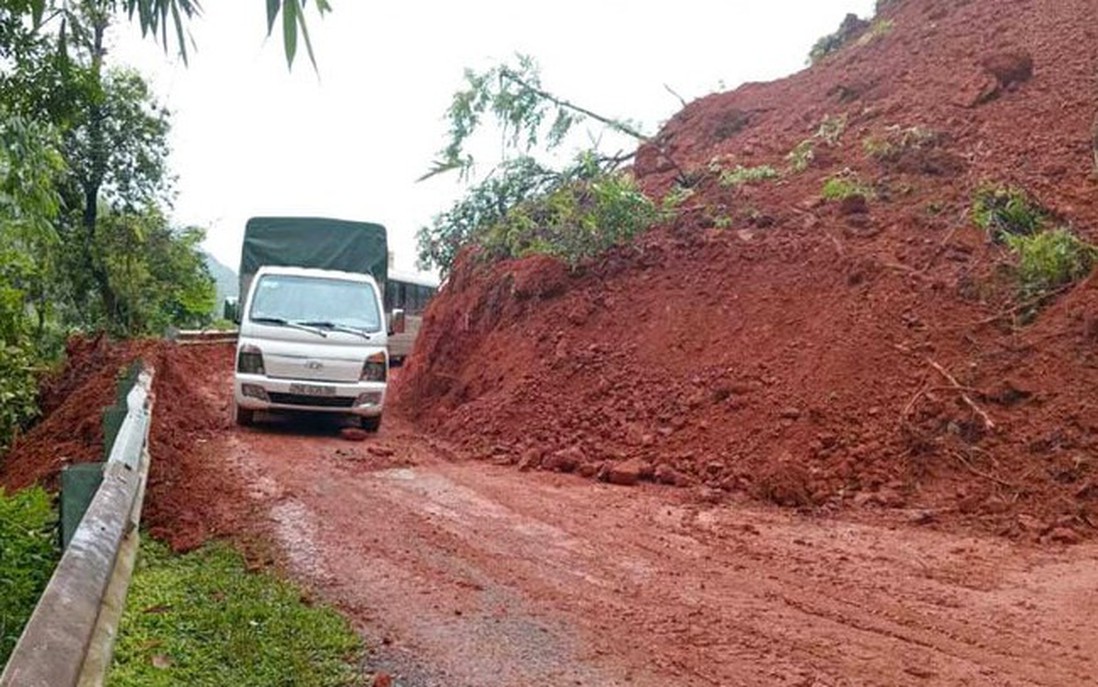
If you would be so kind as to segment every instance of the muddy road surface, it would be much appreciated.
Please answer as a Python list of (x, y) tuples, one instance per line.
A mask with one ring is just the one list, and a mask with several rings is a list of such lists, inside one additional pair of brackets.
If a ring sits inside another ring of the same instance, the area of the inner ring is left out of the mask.
[(391, 673), (399, 685), (427, 687), (558, 685), (1098, 685), (1098, 546), (1035, 548), (997, 539), (942, 532), (908, 522), (910, 513), (862, 514), (861, 521), (805, 516), (751, 504), (705, 504), (694, 491), (652, 486), (616, 487), (562, 474), (520, 472), (512, 467), (455, 460), (445, 448), (394, 422), (365, 442), (344, 441), (330, 425), (279, 423), (228, 432), (211, 447), (257, 502), (260, 524), (279, 546), (294, 575), (347, 613), (371, 644), (375, 668)]

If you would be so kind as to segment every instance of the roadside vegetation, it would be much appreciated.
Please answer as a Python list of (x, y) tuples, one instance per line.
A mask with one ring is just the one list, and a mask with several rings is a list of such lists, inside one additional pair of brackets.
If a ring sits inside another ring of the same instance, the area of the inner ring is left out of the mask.
[(20, 635), (51, 575), (59, 555), (57, 544), (57, 516), (51, 497), (41, 488), (36, 487), (8, 495), (0, 487), (0, 670), (7, 661)]
[[(58, 362), (70, 333), (103, 330), (117, 336), (157, 335), (170, 326), (198, 326), (213, 319), (214, 286), (199, 249), (204, 230), (172, 225), (168, 219), (173, 180), (167, 165), (170, 118), (139, 73), (108, 61), (109, 36), (118, 24), (133, 24), (187, 58), (187, 23), (201, 14), (199, 3), (188, 0), (17, 0), (0, 4), (0, 440), (0, 464), (14, 441), (38, 416), (38, 379)], [(0, 669), (5, 664), (58, 560), (56, 516), (52, 497), (39, 486), (8, 494), (0, 487)], [(311, 59), (305, 14), (308, 9), (322, 15), (330, 8), (325, 0), (273, 0), (266, 3), (269, 33), (279, 27), (288, 63), (292, 63), (300, 36)]]
[(272, 685), (310, 685), (320, 687), (337, 687), (364, 684), (359, 667), (363, 649), (361, 641), (343, 618), (332, 609), (311, 604), (296, 587), (268, 572), (249, 572), (242, 556), (224, 543), (214, 543), (187, 554), (175, 555), (159, 541), (144, 537), (116, 643), (113, 664), (106, 683), (111, 687), (147, 687), (161, 685), (232, 685), (236, 687), (266, 687)]

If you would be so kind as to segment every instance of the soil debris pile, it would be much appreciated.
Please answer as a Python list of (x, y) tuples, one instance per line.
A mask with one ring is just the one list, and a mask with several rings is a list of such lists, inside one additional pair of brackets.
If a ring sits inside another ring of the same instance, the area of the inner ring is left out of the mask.
[(1025, 189), (1049, 223), (1098, 243), (1093, 127), (1098, 89), (1098, 5), (1085, 0), (1009, 2), (893, 1), (860, 36), (810, 70), (770, 84), (754, 84), (693, 102), (667, 123), (656, 145), (639, 149), (635, 171), (647, 193), (661, 199), (678, 182), (670, 156), (694, 183), (675, 221), (572, 272), (547, 257), (486, 266), (467, 254), (431, 307), (397, 394), (398, 407), (425, 428), (461, 443), (469, 454), (531, 468), (571, 471), (619, 482), (645, 480), (702, 487), (706, 494), (736, 492), (798, 508), (911, 508), (920, 522), (976, 524), (1007, 535), (1049, 539), (1089, 535), (1098, 523), (1098, 324), (1098, 284), (1093, 277), (1032, 296), (1018, 292), (1014, 253), (972, 220), (973, 198), (988, 187)]
[(227, 426), (225, 386), (231, 378), (232, 347), (184, 347), (160, 340), (114, 342), (104, 336), (75, 337), (68, 342), (64, 368), (43, 382), (41, 397), (42, 419), (20, 439), (0, 464), (0, 484), (13, 491), (38, 483), (56, 489), (60, 470), (68, 464), (103, 460), (102, 411), (114, 402), (118, 377), (134, 360), (141, 359), (154, 369), (154, 406), (150, 440), (151, 465), (142, 523), (154, 535), (170, 543), (177, 551), (195, 547), (211, 536), (229, 532), (246, 500), (238, 491), (240, 487), (226, 477), (225, 468), (217, 461), (206, 461), (202, 446), (219, 430)]

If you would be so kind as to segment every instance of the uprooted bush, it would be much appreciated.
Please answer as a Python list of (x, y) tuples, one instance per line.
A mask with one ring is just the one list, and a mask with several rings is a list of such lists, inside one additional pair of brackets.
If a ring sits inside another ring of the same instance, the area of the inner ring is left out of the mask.
[(880, 134), (867, 137), (863, 141), (863, 148), (870, 157), (882, 162), (893, 162), (906, 152), (922, 150), (936, 146), (939, 142), (940, 136), (936, 131), (920, 126), (903, 127), (895, 125), (886, 128)]
[(627, 242), (656, 223), (675, 214), (674, 207), (682, 192), (661, 207), (642, 193), (629, 173), (606, 167), (604, 161), (583, 155), (574, 166), (561, 172), (546, 168), (529, 158), (506, 162), (501, 171), (473, 188), (466, 197), (418, 232), (420, 266), (437, 267), (448, 274), (459, 251), (466, 247), (476, 248), (478, 254), (488, 259), (503, 259), (544, 253), (560, 258), (572, 266), (613, 246)]
[(782, 175), (771, 166), (765, 165), (746, 167), (739, 165), (733, 169), (721, 170), (719, 176), (719, 184), (724, 187), (731, 187), (777, 179)]
[(842, 201), (854, 197), (859, 196), (868, 200), (874, 198), (875, 194), (872, 187), (863, 182), (852, 170), (845, 170), (828, 178), (821, 189), (821, 196), (827, 201)]
[(623, 172), (613, 172), (589, 178), (569, 181), (539, 197), (519, 203), (484, 233), (479, 242), (487, 255), (496, 258), (522, 257), (534, 254), (548, 254), (559, 258), (574, 267), (582, 260), (629, 241), (666, 216), (666, 211), (660, 208), (641, 192), (630, 175)]
[(1061, 287), (1075, 282), (1089, 274), (1098, 258), (1098, 248), (1082, 240), (1067, 227), (1045, 228), (1054, 217), (1022, 188), (1010, 186), (985, 184), (978, 189), (974, 197), (971, 211), (974, 223), (985, 230), (993, 242), (1006, 245), (1017, 258), (1016, 273), (1020, 297), (1041, 300)]
[(1007, 234), (1004, 238), (1006, 244), (1018, 257), (1017, 273), (1022, 297), (1039, 297), (1065, 285), (1073, 283), (1089, 274), (1095, 263), (1098, 249), (1075, 236), (1068, 228), (1061, 228), (1041, 231), (1028, 235)]
[(1047, 212), (1023, 190), (1017, 187), (996, 185), (984, 185), (977, 190), (973, 202), (971, 212), (974, 223), (986, 231), (994, 242), (1005, 243), (1009, 236), (1030, 236), (1039, 231), (1048, 217)]

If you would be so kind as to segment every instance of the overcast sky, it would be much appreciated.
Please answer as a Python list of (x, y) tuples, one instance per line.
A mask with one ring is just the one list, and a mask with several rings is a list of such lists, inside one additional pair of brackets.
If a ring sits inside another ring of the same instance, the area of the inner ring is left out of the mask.
[[(252, 215), (321, 215), (386, 224), (397, 268), (411, 269), (415, 261), (415, 231), (461, 195), (456, 176), (416, 183), (445, 141), (443, 114), (453, 93), (463, 85), (463, 68), (484, 69), (521, 51), (538, 59), (545, 88), (599, 113), (640, 122), (650, 134), (682, 106), (664, 85), (689, 100), (748, 81), (771, 80), (803, 68), (808, 50), (817, 38), (836, 29), (846, 12), (871, 15), (875, 0), (679, 0), (657, 3), (616, 0), (557, 0), (537, 3), (512, 0), (413, 1), (331, 0), (334, 11), (323, 20), (310, 13), (310, 26), (320, 72), (313, 71), (302, 51), (292, 72), (286, 69), (280, 36), (265, 37), (265, 3), (258, 0), (208, 0), (203, 16), (191, 24), (197, 48), (187, 67), (150, 40), (142, 41), (136, 25), (115, 27), (110, 60), (141, 69), (173, 114), (171, 167), (178, 178), (173, 220), (208, 228), (207, 249), (221, 261), (236, 268), (245, 221)], [(482, 171), (492, 162), (478, 159)]]

